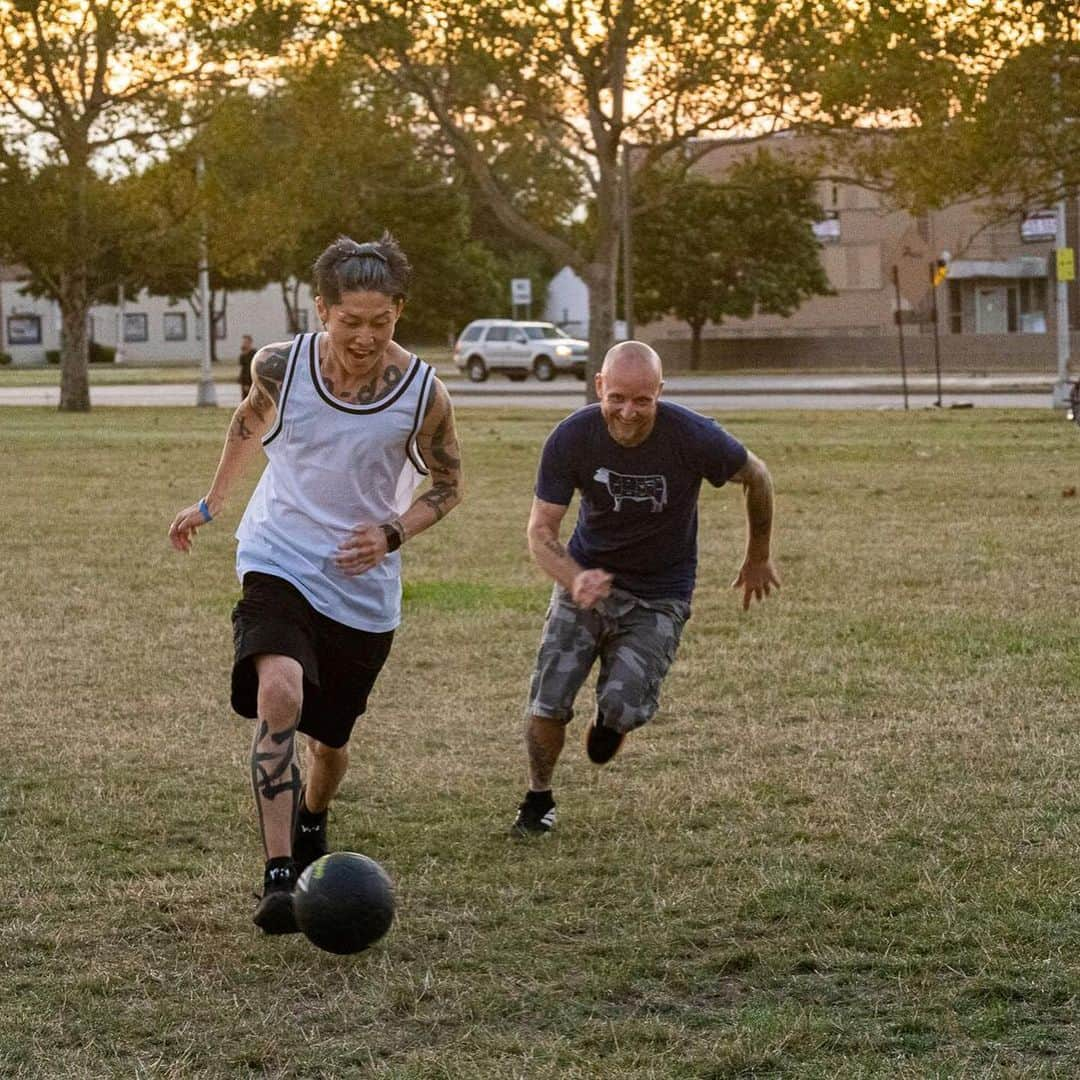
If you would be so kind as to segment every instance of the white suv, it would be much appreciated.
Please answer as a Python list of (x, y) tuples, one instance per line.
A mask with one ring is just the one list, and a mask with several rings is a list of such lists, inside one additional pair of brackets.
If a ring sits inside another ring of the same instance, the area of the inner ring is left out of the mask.
[(454, 363), (473, 382), (483, 382), (491, 372), (503, 372), (513, 381), (523, 381), (531, 371), (541, 381), (551, 381), (559, 372), (570, 372), (584, 380), (588, 345), (586, 341), (570, 337), (552, 323), (490, 319), (482, 319), (469, 323), (458, 339), (454, 349)]

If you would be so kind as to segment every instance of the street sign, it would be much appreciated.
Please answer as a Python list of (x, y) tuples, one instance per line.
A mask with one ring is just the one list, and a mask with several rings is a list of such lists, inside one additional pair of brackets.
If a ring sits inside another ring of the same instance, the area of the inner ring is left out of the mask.
[(948, 274), (948, 262), (944, 259), (937, 259), (936, 263), (932, 264), (931, 271), (932, 282), (935, 287), (939, 285), (944, 281)]
[(1061, 282), (1070, 282), (1076, 279), (1074, 249), (1066, 247), (1056, 250), (1056, 270), (1057, 280)]
[(530, 305), (532, 302), (531, 278), (515, 278), (511, 280), (511, 296), (513, 305)]

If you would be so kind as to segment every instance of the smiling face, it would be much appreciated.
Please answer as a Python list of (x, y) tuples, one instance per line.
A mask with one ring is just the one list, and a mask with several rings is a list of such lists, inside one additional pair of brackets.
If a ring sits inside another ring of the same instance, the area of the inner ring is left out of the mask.
[(651, 432), (655, 423), (658, 405), (663, 383), (659, 359), (651, 349), (636, 342), (627, 342), (617, 346), (606, 357), (601, 371), (596, 375), (596, 389), (602, 414), (611, 438), (621, 445), (633, 446), (643, 442)]
[(317, 311), (327, 330), (330, 354), (342, 365), (349, 374), (364, 375), (379, 366), (390, 343), (404, 303), (378, 291), (353, 291), (342, 293), (340, 303), (327, 305), (321, 296), (316, 297)]

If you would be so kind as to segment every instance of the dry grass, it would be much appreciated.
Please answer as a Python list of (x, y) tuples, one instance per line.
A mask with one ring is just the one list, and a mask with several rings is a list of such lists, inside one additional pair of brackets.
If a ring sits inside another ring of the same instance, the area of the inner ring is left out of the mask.
[(381, 945), (356, 959), (331, 958), (298, 939), (260, 940), (249, 923), (260, 863), (245, 777), (249, 728), (228, 713), (229, 611), (236, 593), (230, 551), (240, 499), (185, 560), (168, 550), (164, 532), (174, 510), (206, 488), (226, 419), (214, 410), (99, 410), (84, 418), (16, 408), (0, 412), (5, 465), (0, 645), (7, 740), (0, 815), (5, 887), (0, 905), (0, 1075), (16, 1077), (796, 1077), (1073, 1076), (1080, 1072), (1077, 858), (1078, 836), (1075, 607), (1080, 571), (1072, 561), (1079, 503), (1061, 494), (1080, 480), (1075, 429), (1048, 415), (1011, 413), (741, 416), (729, 425), (770, 463), (778, 484), (783, 595), (745, 617), (727, 588), (742, 547), (737, 493), (704, 493), (702, 573), (694, 612), (658, 718), (604, 771), (587, 765), (575, 729), (557, 778), (560, 832), (541, 843), (513, 843), (504, 835), (523, 785), (519, 713), (548, 588), (526, 560), (522, 535), (537, 451), (554, 415), (468, 412), (461, 417), (471, 478), (468, 504), (407, 550), (407, 619), (354, 746), (353, 767), (331, 823), (335, 841), (378, 858), (399, 882), (399, 922)]

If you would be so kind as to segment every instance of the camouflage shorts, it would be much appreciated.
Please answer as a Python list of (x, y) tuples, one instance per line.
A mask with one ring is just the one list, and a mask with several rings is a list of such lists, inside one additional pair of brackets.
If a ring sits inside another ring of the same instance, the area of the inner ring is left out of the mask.
[(556, 585), (549, 606), (530, 687), (527, 715), (570, 722), (574, 700), (598, 656), (601, 664), (596, 692), (598, 709), (607, 726), (625, 733), (646, 723), (657, 711), (660, 686), (673, 660), (691, 606), (680, 600), (643, 601), (618, 588), (589, 611), (576, 607), (567, 591)]

